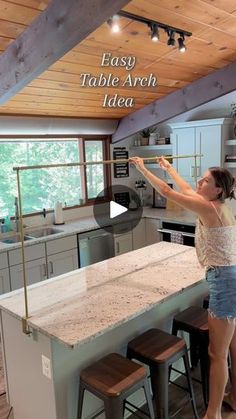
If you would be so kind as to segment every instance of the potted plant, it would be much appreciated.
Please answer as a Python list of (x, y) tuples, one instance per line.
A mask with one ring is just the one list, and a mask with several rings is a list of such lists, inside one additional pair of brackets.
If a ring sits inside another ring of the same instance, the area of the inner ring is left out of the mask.
[(149, 127), (144, 129), (140, 132), (141, 136), (141, 145), (148, 145), (155, 144), (156, 136), (157, 138), (158, 131), (157, 127), (153, 126), (154, 127)]

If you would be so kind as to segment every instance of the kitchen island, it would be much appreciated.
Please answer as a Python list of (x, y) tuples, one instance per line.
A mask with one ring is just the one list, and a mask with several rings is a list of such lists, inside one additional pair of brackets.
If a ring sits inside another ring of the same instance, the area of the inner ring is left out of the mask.
[[(160, 327), (169, 332), (173, 315), (180, 310), (194, 303), (200, 303), (202, 297), (206, 292), (206, 283), (202, 279), (205, 273), (196, 260), (195, 249), (181, 245), (161, 242), (60, 276), (29, 287), (28, 292), (31, 335), (23, 334), (21, 320), (24, 315), (24, 298), (22, 289), (2, 296), (0, 302), (2, 341), (8, 399), (14, 410), (14, 419), (76, 419), (78, 386), (80, 370), (108, 352), (115, 351), (125, 354), (126, 345), (129, 340), (150, 327)], [(92, 396), (86, 395), (85, 402), (84, 418), (88, 419), (100, 409), (101, 403)], [(42, 373), (42, 355), (47, 359)]]

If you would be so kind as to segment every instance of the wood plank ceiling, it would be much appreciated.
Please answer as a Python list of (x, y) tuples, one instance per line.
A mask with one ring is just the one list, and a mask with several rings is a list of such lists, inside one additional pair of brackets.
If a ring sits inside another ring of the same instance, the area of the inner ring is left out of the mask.
[[(148, 27), (142, 23), (131, 21), (125, 18), (121, 18), (122, 31), (118, 34), (112, 34), (106, 22), (78, 45), (70, 51), (6, 103), (0, 107), (0, 114), (104, 118), (121, 118), (141, 108), (157, 99), (161, 98), (218, 69), (222, 68), (236, 60), (236, 0), (195, 0), (191, 2), (187, 0), (133, 0), (123, 10), (192, 32), (192, 36), (186, 40), (187, 51), (183, 54), (179, 52), (177, 47), (167, 47), (167, 34), (160, 30), (160, 40), (157, 44), (151, 41)], [(5, 51), (8, 46), (48, 5), (51, 0), (0, 0), (0, 50)], [(131, 72), (133, 76), (145, 76), (151, 73), (157, 77), (158, 87), (139, 87), (125, 88), (120, 86), (116, 88), (100, 87), (82, 87), (80, 75), (87, 72), (98, 77), (102, 72), (107, 75), (111, 73), (122, 81), (126, 78), (129, 73), (124, 67), (101, 67), (101, 57), (106, 52), (110, 52), (114, 56), (136, 56), (136, 66)], [(115, 108), (104, 108), (102, 105), (105, 94), (113, 95), (116, 93), (125, 97), (134, 97), (135, 103), (133, 107)]]

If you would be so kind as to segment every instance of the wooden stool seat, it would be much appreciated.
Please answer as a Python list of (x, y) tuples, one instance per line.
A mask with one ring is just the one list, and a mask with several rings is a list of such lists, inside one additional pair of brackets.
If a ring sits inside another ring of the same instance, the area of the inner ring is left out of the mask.
[[(123, 419), (125, 408), (125, 402), (127, 398), (136, 391), (143, 388), (146, 397), (146, 401), (148, 406), (151, 419), (155, 418), (154, 413), (149, 385), (145, 368), (139, 364), (132, 361), (124, 357), (117, 353), (110, 353), (81, 371), (80, 378), (78, 408), (78, 413), (77, 418), (81, 419), (82, 417), (84, 394), (85, 390), (90, 392), (102, 400), (104, 404), (105, 415), (106, 419)], [(100, 416), (102, 412), (100, 410), (93, 418)]]
[(135, 359), (137, 354), (139, 360), (145, 363), (146, 359), (150, 362), (159, 363), (163, 363), (174, 357), (177, 354), (182, 351), (185, 346), (185, 341), (182, 339), (167, 333), (161, 330), (157, 329), (151, 329), (141, 334), (143, 335), (138, 336), (128, 343), (128, 353), (130, 359), (130, 354)]
[(203, 307), (190, 307), (186, 309), (175, 315), (174, 319), (174, 323), (178, 323), (179, 330), (183, 330), (187, 332), (195, 331), (198, 332), (208, 333), (208, 314), (207, 310), (202, 308)]
[(144, 363), (149, 366), (153, 393), (158, 419), (169, 419), (168, 404), (168, 388), (172, 364), (182, 358), (184, 362), (185, 369), (188, 386), (188, 390), (193, 409), (194, 417), (198, 418), (196, 406), (190, 374), (189, 364), (186, 344), (184, 340), (178, 337), (174, 336), (159, 329), (150, 329), (129, 342), (127, 348), (127, 357), (130, 359), (134, 359)]
[(146, 377), (146, 371), (144, 367), (125, 358), (117, 353), (113, 353), (106, 356), (85, 369), (81, 372), (80, 379), (84, 381), (88, 385), (100, 392), (109, 397), (114, 397), (119, 396), (122, 392), (127, 390), (139, 381)]

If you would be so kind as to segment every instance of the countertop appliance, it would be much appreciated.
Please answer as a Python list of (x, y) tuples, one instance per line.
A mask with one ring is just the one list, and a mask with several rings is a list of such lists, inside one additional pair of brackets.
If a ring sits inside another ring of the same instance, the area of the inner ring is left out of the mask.
[(162, 233), (163, 237), (163, 241), (171, 242), (176, 243), (183, 244), (189, 246), (195, 246), (194, 240), (195, 236), (195, 226), (193, 225), (182, 224), (171, 222), (166, 222), (162, 221), (162, 227), (157, 230), (158, 232)]
[[(167, 204), (167, 199), (156, 191), (154, 187), (153, 190), (153, 205), (152, 203), (153, 208), (166, 208)], [(169, 183), (167, 184), (172, 188), (173, 188), (173, 184)]]
[(112, 231), (112, 227), (106, 228), (106, 230), (102, 229), (98, 229), (84, 233), (78, 234), (79, 261), (79, 267), (84, 267), (112, 257), (115, 255), (114, 248), (114, 241)]

